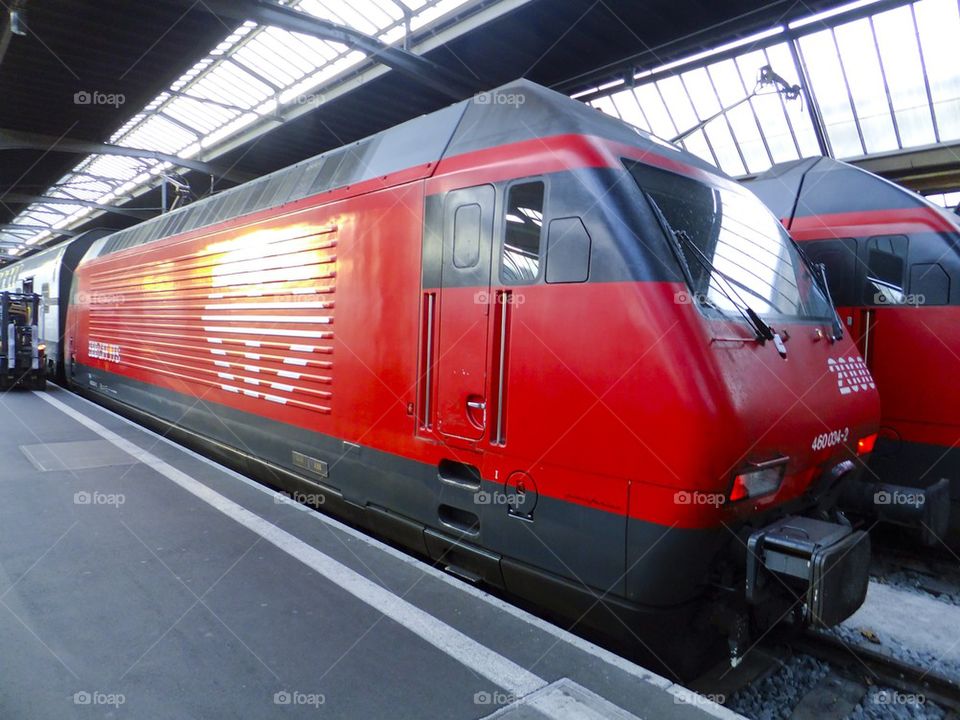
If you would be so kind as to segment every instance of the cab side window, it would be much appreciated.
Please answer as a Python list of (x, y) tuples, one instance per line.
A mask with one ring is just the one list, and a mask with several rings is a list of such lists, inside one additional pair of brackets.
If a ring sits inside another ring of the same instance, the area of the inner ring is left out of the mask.
[(905, 275), (908, 239), (905, 235), (873, 236), (866, 241), (865, 254), (867, 281), (864, 290), (865, 295), (863, 299), (865, 305), (886, 305), (903, 303), (905, 296)]
[(509, 285), (527, 284), (535, 282), (539, 278), (542, 252), (543, 216), (545, 187), (542, 181), (514, 184), (508, 188), (505, 216), (505, 227), (501, 261), (501, 279), (504, 284)]

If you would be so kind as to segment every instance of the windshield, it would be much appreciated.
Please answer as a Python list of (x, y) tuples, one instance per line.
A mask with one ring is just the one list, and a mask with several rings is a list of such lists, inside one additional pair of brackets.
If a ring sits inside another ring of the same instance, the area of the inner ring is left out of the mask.
[(705, 309), (734, 314), (746, 304), (763, 318), (830, 320), (834, 311), (783, 227), (764, 205), (749, 192), (708, 185), (702, 182), (635, 162), (625, 161), (629, 171), (672, 231), (690, 283), (693, 298)]

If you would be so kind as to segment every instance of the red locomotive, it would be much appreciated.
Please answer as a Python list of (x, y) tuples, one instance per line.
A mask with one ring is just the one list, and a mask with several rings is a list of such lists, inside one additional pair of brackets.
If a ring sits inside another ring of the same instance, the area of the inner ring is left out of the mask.
[(874, 441), (880, 407), (871, 377), (819, 285), (779, 222), (753, 196), (696, 158), (559, 94), (519, 81), (94, 242), (79, 268), (67, 319), (65, 356), (70, 386), (104, 404), (152, 423), (277, 487), (325, 497), (323, 508), (442, 564), (464, 578), (488, 583), (585, 625), (648, 638), (660, 633), (678, 650), (677, 630), (712, 621), (722, 624), (740, 653), (748, 618), (766, 624), (785, 617), (829, 626), (855, 611), (865, 594), (870, 541), (832, 513), (836, 497)]
[(852, 509), (898, 523), (918, 526), (927, 544), (957, 543), (960, 525), (960, 388), (948, 380), (960, 363), (960, 217), (940, 208), (918, 195), (857, 167), (827, 158), (813, 158), (777, 166), (747, 185), (776, 213), (812, 261), (826, 265), (832, 295), (847, 328), (862, 353), (881, 393), (882, 428), (863, 483), (851, 484), (844, 502)]

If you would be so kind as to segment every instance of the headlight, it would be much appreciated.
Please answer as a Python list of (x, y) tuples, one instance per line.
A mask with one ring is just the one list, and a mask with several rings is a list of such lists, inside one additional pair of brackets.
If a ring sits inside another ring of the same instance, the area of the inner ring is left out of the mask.
[(731, 502), (767, 495), (776, 492), (781, 485), (788, 458), (778, 458), (774, 460), (758, 464), (737, 474), (735, 478), (729, 496)]

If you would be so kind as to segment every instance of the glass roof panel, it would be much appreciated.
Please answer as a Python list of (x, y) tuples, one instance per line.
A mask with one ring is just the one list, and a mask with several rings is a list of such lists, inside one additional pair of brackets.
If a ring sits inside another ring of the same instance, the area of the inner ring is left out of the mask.
[[(802, 95), (795, 100), (791, 101), (784, 100), (781, 104), (789, 128), (792, 132), (795, 143), (798, 147), (799, 157), (813, 157), (821, 154), (809, 108), (806, 105), (806, 100)], [(792, 85), (800, 85), (800, 78), (789, 47), (785, 42), (768, 47), (765, 51), (766, 56), (773, 69), (788, 83)], [(763, 117), (760, 124), (765, 124), (767, 117)]]
[(183, 127), (159, 115), (154, 115), (123, 139), (122, 144), (129, 147), (147, 148), (173, 154), (197, 139), (197, 134), (190, 132)]
[(622, 119), (631, 124), (648, 132), (652, 131), (632, 89), (626, 89), (611, 96), (612, 99)]
[(873, 153), (894, 150), (900, 147), (894, 127), (877, 49), (869, 18), (838, 26), (835, 30), (836, 38), (850, 91), (862, 132), (867, 153)]
[(923, 0), (914, 6), (928, 80), (941, 142), (960, 138), (960, 66), (957, 44), (960, 39), (960, 9), (956, 0)]
[(823, 118), (827, 133), (836, 156), (842, 158), (861, 156), (865, 152), (860, 139), (843, 72), (837, 53), (832, 31), (828, 29), (801, 38), (799, 44)]
[(875, 15), (872, 19), (883, 68), (903, 148), (935, 143), (935, 138), (930, 106), (926, 94), (923, 71), (917, 37), (914, 31), (911, 9), (905, 6)]
[(699, 121), (690, 99), (679, 77), (674, 76), (666, 78), (655, 83), (674, 125), (676, 126), (678, 135), (694, 127)]
[(635, 93), (638, 101), (651, 125), (652, 132), (661, 138), (668, 139), (675, 137), (679, 132), (670, 117), (656, 86), (652, 83), (648, 83), (635, 88)]
[(684, 141), (680, 143), (684, 149), (712, 164), (716, 165), (716, 161), (709, 145), (708, 144), (703, 130), (698, 130), (687, 137)]
[(609, 115), (616, 118), (623, 119), (620, 114), (616, 106), (610, 96), (604, 96), (591, 103), (592, 106)]

